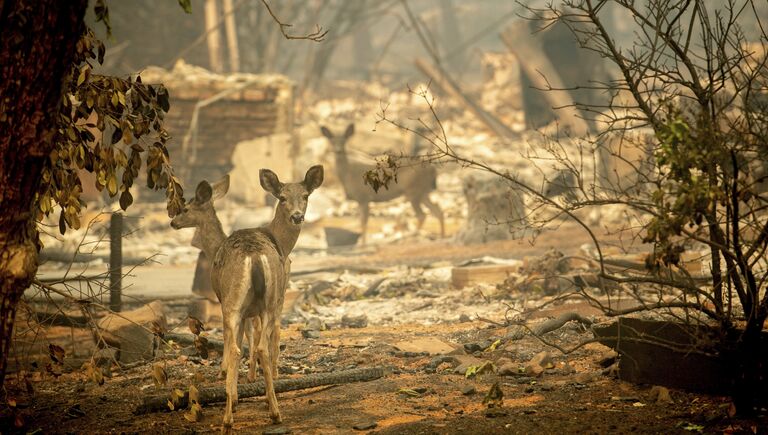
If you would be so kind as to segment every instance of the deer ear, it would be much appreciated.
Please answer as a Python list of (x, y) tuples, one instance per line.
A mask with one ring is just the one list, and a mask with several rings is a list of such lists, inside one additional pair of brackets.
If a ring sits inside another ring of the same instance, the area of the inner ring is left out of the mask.
[(344, 135), (345, 139), (349, 139), (354, 133), (355, 131), (355, 127), (353, 123), (349, 124), (345, 131)]
[(322, 165), (315, 165), (310, 168), (307, 172), (303, 183), (310, 194), (322, 184), (324, 177), (324, 170)]
[(213, 200), (219, 199), (225, 195), (228, 191), (230, 184), (230, 178), (229, 174), (227, 174), (218, 181), (212, 185), (213, 195)]
[(278, 176), (272, 171), (268, 169), (261, 169), (259, 172), (260, 183), (263, 188), (274, 196), (278, 197), (283, 187), (283, 185), (279, 180)]
[(195, 200), (199, 203), (204, 203), (210, 201), (212, 197), (213, 191), (212, 187), (207, 181), (203, 180), (197, 186), (195, 195)]
[(334, 135), (333, 134), (327, 127), (323, 126), (320, 127), (321, 132), (325, 137), (329, 139), (333, 139)]

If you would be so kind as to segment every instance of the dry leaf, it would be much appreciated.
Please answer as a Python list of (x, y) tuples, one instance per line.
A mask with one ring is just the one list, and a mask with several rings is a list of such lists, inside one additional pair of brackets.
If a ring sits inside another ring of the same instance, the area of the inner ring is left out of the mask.
[(188, 326), (190, 330), (194, 335), (198, 335), (202, 332), (204, 331), (204, 326), (202, 322), (198, 319), (194, 317), (190, 316), (188, 320)]
[(204, 337), (197, 335), (195, 337), (194, 344), (197, 351), (200, 357), (204, 359), (208, 359), (209, 354), (208, 353), (208, 340)]
[(63, 364), (64, 359), (65, 355), (65, 350), (61, 347), (57, 345), (51, 343), (49, 346), (49, 353), (51, 360), (55, 363), (59, 364)]
[(200, 403), (200, 395), (199, 391), (194, 385), (190, 385), (189, 390), (189, 394), (188, 396), (190, 405), (191, 404), (196, 403)]
[(184, 416), (188, 421), (193, 422), (199, 422), (202, 418), (202, 407), (197, 403), (193, 403), (190, 407), (189, 412), (185, 413)]
[(152, 370), (152, 376), (156, 387), (165, 386), (167, 382), (167, 374), (163, 366), (159, 363), (154, 363)]
[(486, 404), (488, 408), (498, 408), (502, 407), (503, 403), (503, 392), (500, 386), (500, 382), (496, 381), (486, 395), (483, 400), (483, 404)]

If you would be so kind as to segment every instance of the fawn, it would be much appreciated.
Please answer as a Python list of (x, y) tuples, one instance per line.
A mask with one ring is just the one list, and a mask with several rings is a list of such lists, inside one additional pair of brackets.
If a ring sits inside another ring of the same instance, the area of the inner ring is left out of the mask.
[(386, 189), (375, 192), (371, 187), (364, 185), (364, 176), (367, 171), (374, 169), (374, 165), (350, 160), (346, 150), (346, 144), (355, 131), (354, 124), (350, 124), (342, 135), (336, 136), (325, 126), (321, 126), (321, 132), (329, 141), (333, 149), (338, 177), (342, 184), (348, 199), (358, 202), (361, 213), (361, 243), (365, 243), (370, 202), (381, 202), (388, 201), (404, 195), (410, 202), (418, 220), (417, 231), (421, 229), (426, 216), (421, 207), (421, 203), (439, 220), (441, 237), (445, 237), (444, 216), (439, 206), (430, 200), (429, 195), (436, 187), (437, 172), (434, 167), (418, 163), (400, 168), (397, 175), (397, 182), (392, 184)]
[(213, 206), (213, 199), (222, 195), (222, 188), (203, 181), (197, 186), (195, 197), (182, 212), (172, 220), (171, 225), (174, 229), (196, 227), (204, 250), (212, 260), (212, 285), (221, 303), (224, 328), (224, 369), (226, 373), (226, 402), (223, 431), (229, 432), (232, 426), (234, 409), (238, 402), (237, 379), (239, 358), (245, 322), (251, 320), (253, 328), (249, 380), (253, 380), (257, 358), (263, 372), (270, 417), (274, 423), (282, 422), (272, 381), (277, 375), (277, 360), (279, 351), (280, 319), (290, 268), (289, 254), (293, 249), (300, 233), (310, 194), (323, 183), (323, 166), (317, 165), (308, 170), (303, 181), (295, 183), (281, 183), (276, 173), (264, 168), (259, 173), (261, 186), (279, 200), (272, 222), (265, 227), (239, 230), (226, 238)]

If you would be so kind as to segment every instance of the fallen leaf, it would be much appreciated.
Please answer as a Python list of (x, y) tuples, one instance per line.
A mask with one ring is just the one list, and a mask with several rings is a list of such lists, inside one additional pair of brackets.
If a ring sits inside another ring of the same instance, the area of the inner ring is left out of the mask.
[(202, 407), (197, 403), (193, 403), (190, 407), (189, 411), (183, 415), (186, 419), (191, 422), (199, 422), (202, 418)]
[(469, 378), (485, 373), (492, 373), (496, 372), (496, 368), (494, 364), (490, 361), (486, 361), (480, 365), (469, 366), (465, 374), (465, 378)]
[(154, 363), (152, 370), (152, 375), (155, 386), (159, 387), (161, 386), (165, 386), (167, 382), (167, 374), (163, 366), (159, 363)]
[(404, 388), (402, 388), (398, 390), (398, 393), (403, 394), (414, 397), (419, 397), (422, 395), (412, 389)]
[(51, 343), (49, 346), (49, 354), (51, 359), (54, 363), (61, 364), (63, 363), (65, 355), (65, 350), (61, 347), (57, 345)]
[(483, 400), (483, 404), (487, 405), (488, 408), (497, 408), (503, 406), (503, 392), (500, 386), (500, 382), (496, 381), (486, 395)]
[(204, 326), (202, 322), (198, 319), (194, 317), (190, 316), (188, 319), (188, 326), (193, 335), (200, 335), (200, 333), (204, 331)]
[(490, 345), (485, 351), (490, 352), (492, 352), (496, 350), (497, 346), (501, 344), (501, 340), (499, 339), (498, 339)]
[(189, 403), (191, 404), (200, 403), (200, 397), (199, 399), (200, 394), (198, 389), (193, 385), (190, 385), (189, 390)]

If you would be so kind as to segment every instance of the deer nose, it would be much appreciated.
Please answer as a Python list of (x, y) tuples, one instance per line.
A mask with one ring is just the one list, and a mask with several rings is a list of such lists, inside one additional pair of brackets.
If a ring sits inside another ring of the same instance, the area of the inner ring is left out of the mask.
[(301, 224), (304, 220), (304, 214), (302, 213), (296, 212), (291, 215), (291, 221), (295, 224)]
[(176, 221), (174, 220), (172, 220), (170, 224), (170, 226), (174, 229), (180, 229), (180, 227)]

